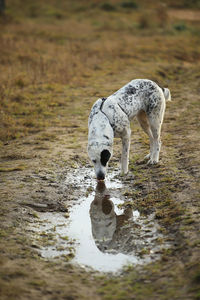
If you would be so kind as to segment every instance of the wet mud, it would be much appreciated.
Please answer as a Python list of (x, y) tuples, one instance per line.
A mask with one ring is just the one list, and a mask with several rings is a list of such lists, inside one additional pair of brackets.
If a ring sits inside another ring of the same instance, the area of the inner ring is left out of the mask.
[(108, 176), (107, 180), (97, 182), (93, 174), (93, 170), (89, 168), (81, 168), (68, 173), (63, 184), (63, 188), (67, 197), (68, 210), (59, 212), (51, 211), (51, 207), (47, 212), (45, 205), (31, 205), (31, 208), (37, 210), (37, 216), (28, 227), (28, 230), (32, 240), (33, 245), (44, 259), (50, 259), (63, 258), (68, 260), (72, 263), (83, 267), (87, 269), (104, 272), (117, 272), (129, 265), (135, 266), (149, 263), (160, 258), (161, 251), (170, 247), (170, 243), (164, 242), (165, 238), (161, 232), (160, 227), (155, 218), (155, 214), (143, 215), (136, 209), (124, 204), (129, 201), (128, 197), (124, 195), (124, 190), (130, 188), (120, 177), (116, 170), (112, 170)]

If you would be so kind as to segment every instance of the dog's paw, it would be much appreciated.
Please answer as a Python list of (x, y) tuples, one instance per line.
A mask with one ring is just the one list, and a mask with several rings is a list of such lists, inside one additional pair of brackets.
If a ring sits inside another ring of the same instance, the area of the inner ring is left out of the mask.
[(147, 163), (147, 165), (154, 165), (158, 164), (158, 161), (151, 158), (150, 158)]
[(150, 156), (150, 152), (148, 155), (146, 155), (143, 159), (136, 161), (136, 165), (141, 165), (145, 164), (148, 159), (149, 161)]
[(128, 172), (129, 171), (124, 172), (126, 171), (121, 171), (120, 176), (122, 177), (127, 176)]
[(150, 153), (146, 155), (143, 160), (146, 161), (144, 160), (149, 160), (150, 158)]

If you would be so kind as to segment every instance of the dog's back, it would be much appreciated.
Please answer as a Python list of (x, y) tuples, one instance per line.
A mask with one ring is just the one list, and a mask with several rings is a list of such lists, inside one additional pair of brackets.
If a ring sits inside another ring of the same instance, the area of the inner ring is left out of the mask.
[(112, 95), (107, 98), (103, 107), (105, 113), (108, 113), (109, 109), (113, 109), (113, 105), (119, 105), (121, 109), (128, 117), (130, 119), (137, 115), (137, 113), (142, 110), (149, 114), (158, 106), (159, 106), (162, 101), (171, 99), (170, 92), (167, 88), (162, 90), (156, 83), (150, 80), (146, 79), (137, 79), (131, 81)]

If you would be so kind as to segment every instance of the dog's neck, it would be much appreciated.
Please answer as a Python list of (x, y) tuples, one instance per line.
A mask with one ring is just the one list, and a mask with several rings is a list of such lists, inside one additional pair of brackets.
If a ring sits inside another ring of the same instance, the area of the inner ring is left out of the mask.
[[(95, 144), (95, 143), (112, 147), (114, 138), (114, 132), (112, 127), (106, 114), (101, 111), (99, 111), (100, 116), (96, 115), (94, 116), (89, 128), (89, 132), (88, 136), (89, 140), (89, 144)], [(99, 123), (99, 124), (97, 127), (97, 123)]]
[(110, 125), (114, 132), (114, 129), (111, 123), (110, 122), (110, 121), (106, 114), (103, 110), (103, 106), (105, 102), (107, 99), (108, 98), (102, 98), (102, 102), (99, 109), (101, 112), (101, 113), (105, 115)]

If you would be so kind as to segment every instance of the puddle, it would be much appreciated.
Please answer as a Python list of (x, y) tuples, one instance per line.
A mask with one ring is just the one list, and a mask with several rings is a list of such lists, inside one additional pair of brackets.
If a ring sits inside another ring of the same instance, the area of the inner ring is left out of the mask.
[(33, 244), (44, 258), (49, 259), (64, 256), (72, 262), (80, 265), (84, 267), (103, 272), (117, 272), (127, 265), (139, 265), (148, 263), (154, 260), (159, 259), (162, 249), (169, 247), (159, 230), (159, 225), (155, 220), (153, 214), (146, 216), (141, 216), (138, 210), (133, 211), (131, 208), (122, 209), (123, 202), (128, 200), (123, 196), (123, 192), (127, 185), (124, 187), (122, 182), (117, 178), (115, 170), (107, 177), (106, 186), (104, 182), (97, 183), (93, 176), (93, 170), (84, 168), (78, 169), (68, 175), (65, 183), (66, 191), (69, 191), (71, 199), (70, 202), (69, 215), (65, 215), (57, 212), (38, 213), (38, 221), (34, 222), (29, 229), (32, 233)]

